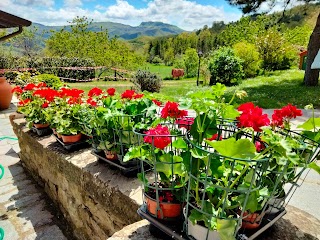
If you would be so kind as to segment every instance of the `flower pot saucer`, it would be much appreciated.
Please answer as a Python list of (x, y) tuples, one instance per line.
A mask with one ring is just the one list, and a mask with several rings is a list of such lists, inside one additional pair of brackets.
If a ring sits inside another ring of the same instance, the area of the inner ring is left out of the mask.
[(50, 135), (52, 133), (52, 129), (50, 127), (40, 128), (32, 127), (31, 130), (39, 136), (43, 136)]
[(70, 152), (73, 151), (89, 147), (90, 146), (88, 142), (87, 143), (87, 138), (84, 136), (82, 137), (80, 141), (73, 143), (64, 143), (61, 138), (58, 138), (54, 133), (53, 135), (56, 139), (56, 141), (60, 143), (64, 149), (65, 149)]

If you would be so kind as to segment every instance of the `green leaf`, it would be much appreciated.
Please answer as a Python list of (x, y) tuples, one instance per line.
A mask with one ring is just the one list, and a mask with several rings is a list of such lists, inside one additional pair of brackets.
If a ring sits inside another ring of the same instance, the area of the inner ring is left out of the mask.
[(305, 130), (313, 130), (315, 126), (316, 127), (320, 127), (320, 118), (309, 118), (307, 121), (300, 125), (298, 125), (298, 128), (301, 128)]
[(234, 240), (235, 238), (234, 236), (237, 223), (235, 220), (219, 219), (218, 217), (217, 222), (217, 229), (219, 236), (221, 240)]
[(245, 159), (249, 158), (253, 158), (255, 155), (256, 149), (254, 144), (248, 139), (241, 139), (237, 140), (233, 137), (228, 139), (220, 141), (211, 141), (205, 140), (206, 143), (211, 146), (218, 152), (222, 155), (227, 157), (240, 158)]
[(320, 174), (320, 167), (314, 162), (312, 162), (308, 164), (308, 167), (314, 170), (319, 174)]
[(178, 149), (187, 149), (187, 144), (182, 138), (178, 138), (176, 141), (172, 142), (172, 146)]
[(207, 154), (206, 152), (199, 149), (195, 147), (190, 150), (192, 157), (202, 159), (208, 156), (208, 152)]

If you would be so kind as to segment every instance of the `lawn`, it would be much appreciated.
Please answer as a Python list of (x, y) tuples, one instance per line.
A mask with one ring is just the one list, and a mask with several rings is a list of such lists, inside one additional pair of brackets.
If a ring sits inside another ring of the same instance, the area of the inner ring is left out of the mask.
[[(320, 108), (320, 99), (319, 95), (320, 91), (320, 86), (314, 87), (306, 87), (302, 85), (304, 71), (292, 69), (290, 70), (280, 71), (276, 71), (266, 76), (261, 76), (254, 78), (244, 80), (240, 85), (227, 88), (227, 93), (226, 100), (231, 98), (234, 91), (239, 89), (244, 90), (248, 93), (248, 97), (242, 101), (250, 101), (263, 108), (278, 108), (290, 103), (296, 105), (300, 108), (302, 108), (306, 105), (312, 103), (315, 107)], [(179, 80), (167, 80), (163, 81), (163, 85), (160, 93), (167, 96), (171, 99), (177, 99), (186, 95), (190, 91), (202, 91), (211, 87), (207, 86), (196, 86), (196, 79), (183, 79)], [(101, 82), (77, 83), (71, 83), (70, 86), (80, 88), (86, 91), (94, 87), (99, 87), (104, 89), (112, 87), (116, 88), (117, 91), (121, 91), (133, 87), (132, 82), (100, 81)], [(239, 100), (238, 103), (242, 103)]]

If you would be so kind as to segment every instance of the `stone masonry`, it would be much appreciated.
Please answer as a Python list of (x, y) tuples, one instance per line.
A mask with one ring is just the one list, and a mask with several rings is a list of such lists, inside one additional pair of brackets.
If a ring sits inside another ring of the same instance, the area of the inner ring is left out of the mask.
[(136, 212), (142, 201), (142, 195), (139, 181), (135, 178), (128, 178), (120, 174), (120, 171), (110, 169), (106, 164), (99, 163), (96, 158), (90, 153), (91, 149), (85, 149), (69, 153), (57, 142), (53, 136), (39, 137), (26, 128), (24, 119), (17, 119), (12, 121), (13, 129), (19, 139), (20, 153), (21, 162), (33, 177), (60, 209), (73, 230), (73, 235), (79, 239), (105, 239), (121, 229), (125, 226), (140, 220), (140, 218)]

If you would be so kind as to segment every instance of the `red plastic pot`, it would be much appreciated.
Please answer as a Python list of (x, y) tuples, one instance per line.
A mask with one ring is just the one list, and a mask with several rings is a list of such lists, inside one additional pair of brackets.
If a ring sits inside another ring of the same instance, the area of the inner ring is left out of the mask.
[(111, 161), (118, 160), (118, 156), (116, 152), (114, 151), (110, 151), (106, 150), (104, 151), (105, 153), (106, 159), (111, 160)]
[(242, 223), (241, 227), (244, 229), (255, 229), (259, 227), (260, 225), (260, 221), (262, 217), (259, 213), (252, 213), (244, 212), (243, 216)]
[(65, 143), (73, 143), (77, 142), (81, 140), (82, 135), (83, 134), (79, 133), (76, 135), (61, 135), (62, 137), (62, 141)]
[(182, 204), (178, 203), (161, 202), (159, 203), (160, 211), (159, 209), (157, 214), (157, 201), (154, 199), (153, 199), (146, 194), (145, 195), (147, 207), (147, 211), (154, 216), (157, 216), (158, 219), (177, 218), (182, 214), (182, 208), (183, 208)]

